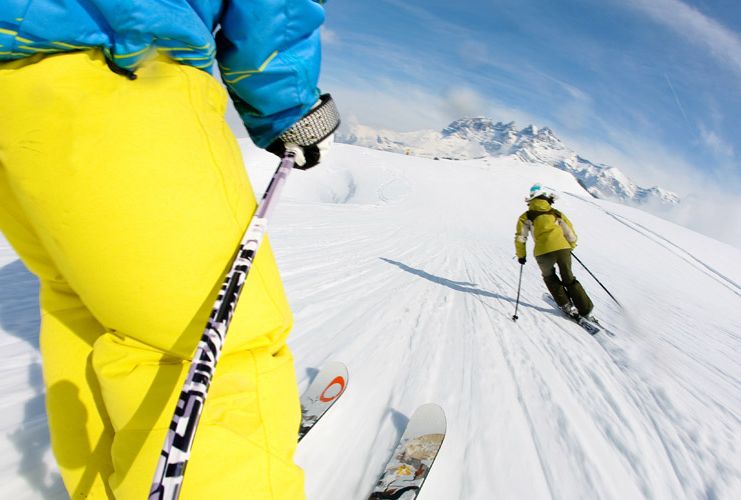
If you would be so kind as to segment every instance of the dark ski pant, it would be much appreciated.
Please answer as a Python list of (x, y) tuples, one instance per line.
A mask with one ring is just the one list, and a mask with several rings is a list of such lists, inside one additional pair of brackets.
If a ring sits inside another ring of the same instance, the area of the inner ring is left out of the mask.
[[(576, 306), (582, 316), (588, 315), (593, 310), (593, 304), (581, 285), (573, 275), (571, 267), (572, 262), (570, 249), (563, 249), (536, 256), (536, 260), (540, 268), (545, 283), (549, 291), (558, 305), (562, 307), (571, 303)], [(560, 278), (556, 273), (555, 265), (559, 266), (558, 267)]]

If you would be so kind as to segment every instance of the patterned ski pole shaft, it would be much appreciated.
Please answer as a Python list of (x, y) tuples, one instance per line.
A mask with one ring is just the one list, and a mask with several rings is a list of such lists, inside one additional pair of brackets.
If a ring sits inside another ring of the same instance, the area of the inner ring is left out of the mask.
[(225, 278), (192, 361), (175, 410), (160, 456), (148, 500), (169, 500), (178, 498), (199, 420), (212, 379), (238, 299), (266, 230), (268, 214), (277, 201), (281, 190), (294, 164), (294, 153), (288, 150), (273, 176), (250, 222), (231, 267)]

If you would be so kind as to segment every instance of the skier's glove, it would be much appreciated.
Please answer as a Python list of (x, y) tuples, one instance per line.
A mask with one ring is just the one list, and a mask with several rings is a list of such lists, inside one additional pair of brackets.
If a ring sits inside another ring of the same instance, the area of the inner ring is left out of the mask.
[(526, 257), (520, 257), (519, 256), (518, 261), (521, 265), (524, 265), (526, 262)]
[(329, 94), (323, 94), (311, 110), (302, 118), (269, 145), (266, 150), (282, 158), (287, 150), (293, 151), (295, 155), (294, 164), (297, 169), (305, 170), (318, 165), (333, 142), (333, 135), (340, 123), (339, 113), (333, 100)]

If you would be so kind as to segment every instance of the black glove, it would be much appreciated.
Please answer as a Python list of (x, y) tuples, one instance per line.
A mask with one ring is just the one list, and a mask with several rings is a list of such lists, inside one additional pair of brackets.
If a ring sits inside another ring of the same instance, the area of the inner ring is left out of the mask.
[(518, 261), (521, 265), (524, 265), (526, 262), (526, 257), (520, 257), (519, 256)]
[(321, 160), (333, 142), (333, 135), (340, 123), (340, 117), (334, 102), (329, 94), (323, 94), (313, 108), (302, 118), (269, 145), (266, 150), (282, 158), (288, 149), (295, 153), (294, 167), (299, 169), (305, 170), (317, 165)]

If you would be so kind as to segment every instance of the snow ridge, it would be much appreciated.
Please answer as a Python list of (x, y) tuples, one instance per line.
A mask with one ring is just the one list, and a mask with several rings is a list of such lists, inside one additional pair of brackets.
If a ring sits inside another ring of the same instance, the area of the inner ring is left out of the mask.
[(377, 130), (361, 125), (354, 126), (347, 132), (338, 134), (337, 141), (385, 151), (431, 158), (440, 158), (460, 160), (488, 157), (514, 157), (525, 163), (549, 165), (572, 174), (585, 189), (595, 198), (606, 199), (630, 205), (639, 206), (650, 204), (671, 207), (680, 204), (680, 198), (674, 193), (656, 186), (648, 188), (638, 186), (617, 167), (594, 163), (566, 147), (549, 127), (539, 128), (531, 124), (519, 130), (514, 122), (505, 123), (482, 117), (457, 119), (441, 131), (427, 130), (401, 133), (385, 130)]

